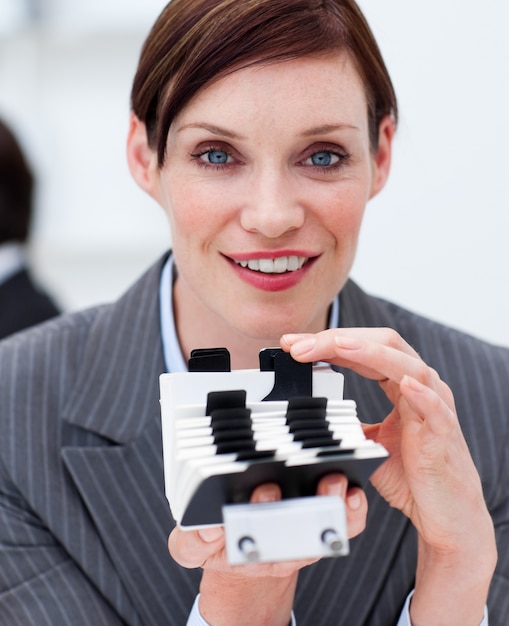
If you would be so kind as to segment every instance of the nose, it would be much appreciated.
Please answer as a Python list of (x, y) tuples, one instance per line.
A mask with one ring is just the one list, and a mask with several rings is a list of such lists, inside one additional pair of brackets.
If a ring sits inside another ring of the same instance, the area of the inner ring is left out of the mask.
[(240, 219), (242, 227), (249, 232), (255, 232), (272, 239), (278, 238), (290, 231), (296, 230), (303, 225), (305, 218), (304, 206), (298, 200), (295, 185), (288, 173), (278, 171), (274, 168), (268, 169), (253, 175), (247, 190)]

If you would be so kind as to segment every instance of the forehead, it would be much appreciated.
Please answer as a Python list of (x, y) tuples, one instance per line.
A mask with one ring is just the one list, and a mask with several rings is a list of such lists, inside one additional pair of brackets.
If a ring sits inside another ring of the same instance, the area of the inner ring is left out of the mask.
[(228, 120), (249, 123), (264, 119), (283, 117), (288, 125), (297, 124), (301, 125), (327, 123), (331, 115), (341, 117), (367, 125), (367, 100), (364, 85), (354, 64), (346, 54), (337, 54), (324, 57), (303, 57), (282, 62), (262, 63), (246, 68), (238, 69), (200, 90), (181, 112), (174, 122), (176, 127), (192, 123), (194, 118), (205, 116), (209, 119)]

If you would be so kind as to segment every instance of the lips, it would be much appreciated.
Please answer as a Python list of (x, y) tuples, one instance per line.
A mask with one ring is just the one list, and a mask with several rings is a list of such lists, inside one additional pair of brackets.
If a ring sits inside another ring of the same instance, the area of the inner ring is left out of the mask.
[(293, 255), (288, 256), (282, 256), (275, 258), (261, 258), (245, 260), (239, 260), (233, 259), (236, 264), (243, 268), (247, 268), (253, 271), (265, 274), (282, 274), (288, 272), (293, 272), (302, 268), (304, 264), (308, 261), (308, 257)]
[(240, 279), (255, 289), (267, 292), (278, 292), (293, 288), (302, 282), (320, 255), (309, 256), (302, 251), (288, 250), (286, 254), (280, 252), (272, 256), (266, 256), (262, 251), (249, 253), (236, 254), (226, 257)]

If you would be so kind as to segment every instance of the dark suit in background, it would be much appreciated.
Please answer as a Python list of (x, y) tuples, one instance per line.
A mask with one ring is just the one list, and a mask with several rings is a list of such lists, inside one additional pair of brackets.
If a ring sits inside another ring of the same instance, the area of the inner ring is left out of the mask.
[[(151, 626), (183, 626), (198, 588), (201, 571), (183, 569), (173, 562), (167, 551), (167, 537), (174, 524), (164, 495), (158, 377), (164, 370), (160, 330), (158, 293), (161, 261), (116, 303), (67, 316), (3, 341), (0, 353), (0, 626), (110, 626), (123, 624)], [(385, 301), (368, 296), (350, 281), (341, 295), (341, 326), (387, 326), (396, 329), (440, 374), (454, 391), (460, 420), (484, 486), (486, 500), (496, 525), (499, 560), (489, 600), (490, 626), (507, 626), (509, 613), (509, 350), (487, 344), (419, 317)], [(367, 530), (352, 541), (350, 557), (324, 560), (301, 571), (294, 609), (299, 626), (394, 626), (408, 592), (413, 588), (416, 560), (415, 530), (404, 516), (389, 506), (368, 486), (369, 509)], [(345, 372), (345, 397), (355, 399), (361, 420), (374, 423), (385, 418), (390, 405), (377, 383)]]
[(34, 209), (33, 201), (35, 182), (33, 173), (20, 144), (9, 126), (0, 119), (0, 259), (7, 260), (7, 270), (0, 262), (0, 339), (34, 324), (41, 322), (58, 314), (59, 310), (55, 304), (32, 280), (24, 255), (24, 250), (28, 245), (30, 230)]
[(0, 283), (0, 339), (31, 326), (56, 316), (61, 312), (50, 297), (35, 284), (26, 269), (22, 269), (9, 277), (5, 282)]

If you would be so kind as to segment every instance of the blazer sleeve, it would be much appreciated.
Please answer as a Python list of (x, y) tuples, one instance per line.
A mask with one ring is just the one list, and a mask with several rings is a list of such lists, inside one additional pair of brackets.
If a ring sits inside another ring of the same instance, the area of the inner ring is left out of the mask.
[(10, 480), (0, 459), (0, 626), (11, 626), (21, 624), (28, 626), (91, 626), (115, 626), (123, 623), (107, 601), (102, 597), (36, 515), (30, 511), (23, 499)]

